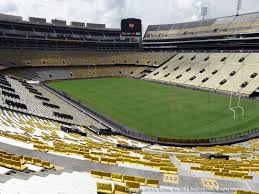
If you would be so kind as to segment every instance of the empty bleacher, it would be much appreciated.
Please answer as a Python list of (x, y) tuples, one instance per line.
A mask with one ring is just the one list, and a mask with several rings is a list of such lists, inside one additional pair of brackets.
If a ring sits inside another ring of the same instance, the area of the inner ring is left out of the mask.
[(130, 65), (125, 66), (109, 65), (103, 65), (101, 66), (88, 66), (84, 67), (80, 66), (70, 67), (45, 67), (23, 68), (19, 68), (11, 69), (4, 71), (3, 72), (3, 73), (8, 74), (14, 75), (14, 76), (23, 78), (31, 80), (45, 81), (48, 80), (54, 80), (77, 79), (89, 78), (108, 77), (116, 77), (125, 76), (138, 77), (140, 73), (144, 71), (147, 67), (141, 67)]
[(233, 28), (234, 30), (234, 31), (251, 32), (250, 29), (251, 31), (251, 26), (254, 22), (259, 16), (259, 14), (257, 13), (250, 13), (252, 14), (248, 14), (240, 15), (240, 16), (235, 18), (231, 24), (229, 25), (228, 30), (230, 30), (230, 32)]
[[(74, 66), (83, 65), (113, 65), (117, 64), (122, 65), (134, 65), (159, 66), (166, 61), (172, 57), (175, 53), (167, 52), (157, 52), (155, 53), (151, 52), (129, 51), (120, 51), (122, 52), (114, 51), (106, 51), (108, 52), (100, 51), (60, 51), (50, 50), (46, 51), (34, 50), (11, 50), (5, 49), (0, 52), (0, 59), (6, 60), (10, 60), (15, 67), (32, 66), (67, 66), (76, 65)], [(9, 59), (8, 55), (14, 56)]]
[[(86, 126), (90, 126), (92, 125), (101, 128), (105, 127), (96, 120), (89, 116), (83, 113), (68, 103), (65, 102), (61, 99), (42, 87), (43, 86), (33, 84), (29, 84), (22, 80), (19, 80), (8, 77), (5, 78), (12, 87), (16, 92), (16, 94), (12, 93), (12, 95), (1, 95), (0, 106), (10, 109), (23, 112), (27, 114), (37, 115), (38, 116), (55, 120), (60, 120), (58, 121), (64, 122)], [(20, 98), (12, 98), (13, 94), (14, 95)]]
[(222, 92), (238, 92), (246, 96), (250, 95), (259, 87), (258, 74), (257, 66), (259, 65), (258, 60), (258, 53), (179, 53), (168, 62), (150, 74), (145, 77), (145, 79), (155, 80), (168, 83), (185, 86), (196, 88), (211, 90)]
[(259, 12), (253, 13), (243, 14), (236, 16), (230, 16), (211, 19), (208, 19), (190, 22), (182, 23), (170, 24), (152, 25), (148, 26), (147, 31), (145, 35), (144, 40), (163, 39), (161, 40), (172, 39), (192, 38), (203, 37), (208, 37), (208, 39), (214, 36), (216, 37), (223, 36), (232, 36), (233, 34), (248, 33), (254, 33), (258, 31), (258, 26)]

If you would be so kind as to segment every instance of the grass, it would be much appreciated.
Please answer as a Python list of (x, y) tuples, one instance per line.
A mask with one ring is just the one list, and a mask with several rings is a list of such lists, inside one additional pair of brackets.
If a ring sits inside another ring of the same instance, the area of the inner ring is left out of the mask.
[(207, 92), (197, 91), (154, 83), (152, 83), (142, 80), (138, 80), (127, 78), (100, 78), (102, 79), (82, 80), (75, 80), (55, 82), (48, 84), (52, 87), (65, 92), (71, 96), (92, 107), (99, 112), (103, 113), (125, 125), (143, 132), (148, 135), (158, 137), (192, 139), (196, 139), (218, 137), (235, 134), (239, 132), (244, 132), (259, 127), (259, 102), (246, 99), (241, 99), (241, 104), (245, 110), (245, 114), (242, 118), (241, 111), (237, 112), (237, 119), (233, 121), (233, 113), (228, 109), (229, 103), (229, 97)]

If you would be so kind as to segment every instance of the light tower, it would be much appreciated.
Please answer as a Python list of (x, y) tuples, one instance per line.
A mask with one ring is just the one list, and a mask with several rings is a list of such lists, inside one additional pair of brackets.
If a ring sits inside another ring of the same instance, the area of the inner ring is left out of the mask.
[(208, 13), (208, 7), (203, 6), (202, 8), (201, 6), (201, 15), (203, 20), (204, 20)]
[(203, 0), (201, 4), (201, 14), (203, 21), (205, 18), (208, 14), (208, 4), (206, 0)]
[(239, 13), (239, 12), (241, 8), (242, 4), (242, 0), (237, 0), (237, 14), (236, 14), (238, 17)]

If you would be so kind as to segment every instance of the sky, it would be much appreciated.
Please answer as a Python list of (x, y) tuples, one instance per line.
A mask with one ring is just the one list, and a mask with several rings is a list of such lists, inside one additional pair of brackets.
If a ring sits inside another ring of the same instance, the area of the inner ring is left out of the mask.
[[(201, 19), (200, 9), (202, 5), (208, 5), (208, 14), (207, 18), (212, 18), (224, 16), (235, 15), (236, 13), (236, 4), (237, 0), (0, 0), (0, 13), (22, 16), (27, 21), (29, 16), (47, 18), (47, 22), (53, 19), (61, 19), (69, 21), (76, 21), (88, 23), (105, 23), (107, 27), (114, 28), (120, 28), (120, 20), (124, 18), (138, 18), (142, 19), (144, 31), (149, 24), (170, 24), (180, 22), (194, 21)], [(259, 11), (259, 0), (243, 0), (240, 13), (246, 13)]]

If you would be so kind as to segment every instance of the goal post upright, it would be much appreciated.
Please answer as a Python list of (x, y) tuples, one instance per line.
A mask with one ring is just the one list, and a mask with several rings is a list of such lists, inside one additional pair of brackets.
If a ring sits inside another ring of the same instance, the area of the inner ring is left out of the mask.
[(237, 106), (232, 106), (233, 95), (235, 95), (235, 92), (231, 92), (231, 94), (229, 104), (229, 110), (233, 112), (234, 115), (233, 116), (234, 120), (236, 120), (236, 110), (234, 109), (241, 109), (242, 113), (242, 117), (244, 117), (245, 110), (240, 104), (241, 100), (241, 96), (239, 92), (236, 92), (236, 96), (238, 96), (238, 101)]

